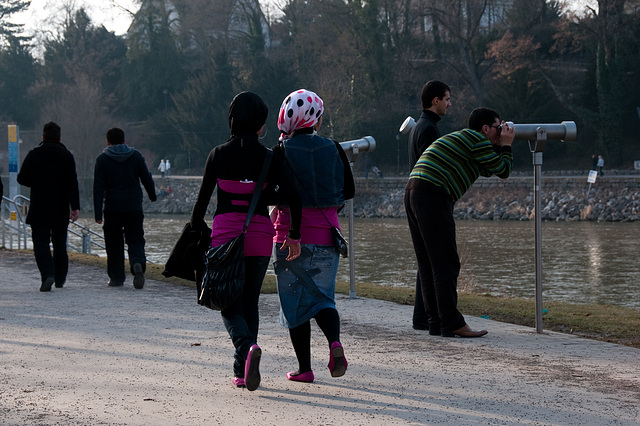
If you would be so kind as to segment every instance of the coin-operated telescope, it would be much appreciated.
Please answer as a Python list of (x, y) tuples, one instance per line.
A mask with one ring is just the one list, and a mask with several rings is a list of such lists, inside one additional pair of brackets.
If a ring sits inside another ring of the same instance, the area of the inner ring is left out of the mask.
[[(539, 142), (549, 140), (570, 141), (575, 141), (577, 137), (577, 128), (575, 122), (571, 121), (564, 121), (558, 124), (515, 124), (512, 122), (507, 122), (507, 125), (515, 127), (515, 133), (514, 140), (522, 140), (535, 141)], [(412, 116), (408, 116), (400, 127), (399, 132), (408, 135), (416, 123)], [(540, 152), (544, 149), (543, 145), (530, 146), (532, 152)]]
[[(347, 155), (351, 168), (360, 152), (372, 152), (376, 147), (376, 140), (371, 136), (366, 136), (362, 138), (348, 141), (340, 142), (340, 145)], [(349, 214), (348, 218), (349, 228), (348, 242), (350, 247), (349, 254), (350, 280), (350, 298), (356, 298), (355, 279), (354, 232), (354, 222), (353, 199), (346, 201)]]
[[(510, 127), (514, 125), (515, 131), (514, 140), (528, 140), (529, 148), (533, 155), (534, 175), (534, 197), (535, 219), (536, 283), (536, 332), (543, 333), (542, 314), (542, 255), (541, 246), (542, 242), (541, 231), (541, 197), (540, 193), (541, 183), (541, 168), (543, 161), (542, 155), (548, 140), (573, 141), (577, 140), (577, 128), (574, 121), (563, 121), (558, 124), (515, 124), (511, 122), (506, 122)], [(399, 132), (408, 135), (415, 124), (415, 120), (409, 115), (400, 127)]]
[(360, 139), (359, 139), (342, 142), (339, 143), (347, 155), (351, 163), (355, 162), (357, 155), (361, 152), (372, 152), (376, 147), (376, 143), (375, 139), (371, 136), (366, 136)]

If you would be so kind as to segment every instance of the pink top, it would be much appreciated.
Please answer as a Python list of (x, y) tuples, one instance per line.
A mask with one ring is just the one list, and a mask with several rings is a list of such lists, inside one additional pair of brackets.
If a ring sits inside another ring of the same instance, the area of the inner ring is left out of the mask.
[[(272, 241), (275, 234), (274, 228), (269, 218), (259, 215), (254, 214), (249, 224), (244, 244), (244, 252), (245, 256), (271, 256), (272, 252)], [(246, 217), (245, 213), (231, 212), (214, 216), (212, 227), (212, 248), (224, 244), (239, 235), (242, 231)], [(255, 186), (255, 182), (241, 182), (218, 179), (217, 184), (226, 192), (238, 194), (248, 194), (253, 193)], [(239, 200), (234, 200), (232, 203), (236, 205), (248, 205), (249, 201)]]
[[(333, 245), (333, 236), (331, 230), (331, 226), (335, 226), (340, 229), (337, 211), (335, 207), (321, 209), (315, 208), (302, 208), (301, 233), (301, 244)], [(280, 244), (283, 243), (288, 234), (290, 221), (289, 208), (285, 208), (277, 209), (272, 212), (273, 225), (275, 226), (275, 236), (273, 241)]]

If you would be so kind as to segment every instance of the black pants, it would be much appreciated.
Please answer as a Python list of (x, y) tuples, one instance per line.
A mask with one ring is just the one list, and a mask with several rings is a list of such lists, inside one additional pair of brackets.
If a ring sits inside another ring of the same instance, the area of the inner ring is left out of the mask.
[(422, 294), (420, 276), (419, 271), (416, 275), (415, 293), (414, 308), (412, 320), (413, 326), (419, 329), (422, 328), (428, 328), (429, 324), (429, 321), (424, 303)]
[(104, 211), (104, 223), (103, 227), (107, 257), (107, 270), (109, 278), (115, 282), (124, 282), (126, 278), (124, 264), (124, 244), (127, 244), (131, 274), (133, 273), (132, 266), (137, 263), (141, 264), (144, 272), (146, 268), (145, 241), (144, 237), (143, 222), (144, 216), (142, 212), (110, 212)]
[[(31, 224), (33, 246), (36, 262), (43, 282), (49, 277), (54, 277), (55, 284), (64, 284), (68, 271), (67, 236), (67, 231), (68, 223), (65, 222), (58, 225), (43, 225)], [(53, 249), (53, 257), (50, 250), (50, 243), (52, 243)]]
[(270, 260), (270, 256), (246, 256), (245, 261), (245, 284), (242, 295), (233, 305), (221, 313), (226, 328), (235, 348), (233, 369), (235, 377), (243, 378), (245, 362), (250, 347), (257, 342), (259, 323), (258, 301), (262, 285)]
[(417, 259), (420, 282), (421, 292), (428, 317), (430, 330), (452, 331), (465, 326), (464, 318), (457, 308), (457, 279), (460, 269), (460, 263), (457, 250), (453, 212), (454, 203), (446, 194), (435, 194), (414, 190), (407, 190), (405, 194), (405, 206), (411, 235)]

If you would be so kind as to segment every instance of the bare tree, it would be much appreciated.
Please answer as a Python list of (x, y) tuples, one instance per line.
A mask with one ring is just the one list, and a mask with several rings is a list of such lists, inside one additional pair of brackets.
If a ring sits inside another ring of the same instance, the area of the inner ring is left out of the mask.
[(61, 91), (59, 97), (47, 98), (44, 103), (41, 110), (41, 122), (54, 121), (60, 125), (62, 130), (61, 142), (74, 154), (78, 175), (82, 177), (91, 177), (93, 173), (93, 166), (95, 158), (105, 146), (105, 133), (108, 128), (113, 127), (114, 120), (108, 114), (104, 105), (104, 101), (100, 85), (86, 75), (77, 75), (74, 82), (65, 86)]

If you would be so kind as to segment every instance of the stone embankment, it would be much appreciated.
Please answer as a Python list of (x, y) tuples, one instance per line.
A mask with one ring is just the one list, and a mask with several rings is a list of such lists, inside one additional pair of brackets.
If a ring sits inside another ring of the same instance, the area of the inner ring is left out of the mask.
[[(546, 221), (640, 221), (640, 175), (610, 172), (607, 176), (600, 177), (595, 184), (589, 185), (586, 174), (582, 176), (566, 173), (541, 176), (541, 194), (542, 219)], [(494, 178), (480, 178), (456, 205), (454, 214), (456, 219), (479, 220), (534, 220), (534, 176), (517, 175), (505, 180)], [(406, 217), (403, 201), (405, 178), (367, 179), (357, 178), (356, 183), (356, 197), (354, 201), (354, 216), (365, 218), (397, 218)], [(144, 208), (146, 213), (189, 214), (195, 202), (201, 179), (181, 179), (161, 180), (157, 178), (157, 189), (160, 198), (155, 203), (145, 202)], [(211, 202), (209, 207), (212, 214), (215, 203)], [(172, 191), (166, 195), (167, 185)]]

